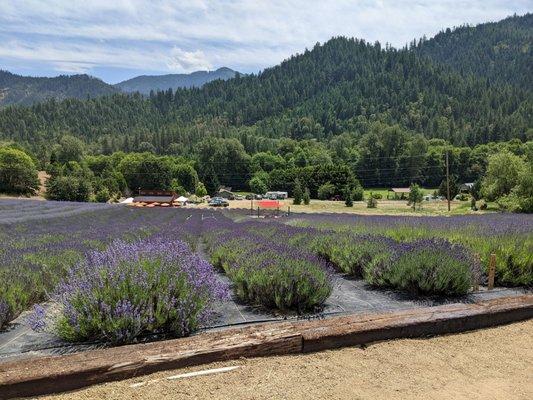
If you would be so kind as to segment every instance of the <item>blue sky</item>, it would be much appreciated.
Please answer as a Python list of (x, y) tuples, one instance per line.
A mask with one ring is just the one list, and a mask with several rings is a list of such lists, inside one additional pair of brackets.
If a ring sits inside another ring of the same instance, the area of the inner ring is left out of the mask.
[(533, 11), (533, 0), (510, 1), (494, 0), (453, 1), (449, 0), (378, 1), (338, 0), (334, 1), (296, 0), (218, 0), (132, 1), (122, 0), (61, 0), (52, 1), (0, 0), (0, 68), (24, 75), (41, 76), (55, 76), (61, 74), (87, 73), (113, 83), (141, 74), (158, 74), (191, 72), (197, 70), (211, 70), (225, 66), (247, 73), (255, 72), (278, 63), (290, 56), (334, 36), (345, 35), (391, 44), (399, 48), (414, 38), (433, 35), (443, 28), (498, 20), (515, 13), (520, 15)]

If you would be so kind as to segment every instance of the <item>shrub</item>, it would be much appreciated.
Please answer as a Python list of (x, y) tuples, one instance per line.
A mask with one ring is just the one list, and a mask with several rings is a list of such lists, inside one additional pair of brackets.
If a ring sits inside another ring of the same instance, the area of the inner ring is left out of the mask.
[[(408, 249), (403, 251), (385, 275), (387, 283), (394, 288), (405, 290), (414, 294), (465, 295), (479, 275), (479, 265), (475, 264), (474, 259), (468, 256), (465, 249), (458, 245), (453, 245), (446, 241), (434, 240), (422, 240), (406, 245)], [(472, 270), (473, 266), (476, 270)]]
[(362, 186), (357, 186), (353, 189), (352, 194), (352, 199), (355, 201), (363, 201), (364, 199), (364, 190)]
[(30, 195), (34, 194), (39, 189), (39, 183), (37, 169), (32, 159), (25, 153), (19, 150), (11, 148), (0, 148), (0, 192)]
[(300, 205), (302, 201), (303, 196), (303, 192), (302, 187), (300, 182), (297, 178), (294, 183), (293, 196), (293, 204), (296, 205)]
[[(164, 333), (179, 337), (187, 335), (196, 330), (209, 318), (213, 302), (226, 296), (226, 287), (218, 282), (212, 266), (206, 261), (191, 253), (185, 243), (178, 240), (152, 239), (148, 241), (129, 243), (116, 241), (106, 251), (89, 253), (85, 261), (72, 268), (58, 289), (56, 299), (61, 306), (60, 315), (53, 322), (52, 329), (62, 338), (68, 341), (105, 340), (114, 343), (129, 343), (145, 334)], [(33, 320), (34, 328), (42, 328), (46, 323), (38, 315)]]
[(408, 243), (400, 243), (390, 238), (379, 235), (356, 235), (330, 234), (316, 238), (311, 245), (312, 250), (333, 264), (338, 270), (356, 277), (363, 277), (366, 282), (376, 287), (389, 287), (410, 292), (415, 294), (458, 295), (466, 294), (474, 282), (480, 282), (481, 270), (479, 261), (465, 247), (440, 239), (430, 239), (420, 240)]
[(49, 179), (47, 183), (46, 198), (50, 200), (73, 201), (85, 202), (89, 200), (91, 192), (91, 188), (90, 183), (81, 177), (71, 176), (56, 176)]
[(498, 284), (508, 286), (521, 286), (519, 285), (529, 286), (533, 285), (533, 246), (531, 241), (523, 240), (513, 240), (515, 241), (500, 244), (495, 252), (496, 256), (496, 273), (495, 279)]
[(415, 184), (411, 184), (410, 189), (410, 191), (408, 197), (408, 205), (412, 205), (413, 211), (416, 210), (416, 205), (421, 203), (423, 199), (423, 193), (419, 185)]
[(352, 190), (351, 192), (350, 188), (346, 188), (344, 194), (345, 199), (345, 203), (346, 207), (353, 207), (353, 203)]
[(375, 197), (373, 197), (372, 193), (371, 193), (368, 199), (367, 204), (367, 208), (377, 208), (377, 205), (378, 203)]
[(371, 197), (372, 197), (377, 200), (381, 200), (382, 198), (382, 194), (380, 193), (371, 193)]
[(335, 195), (335, 185), (329, 182), (326, 183), (318, 187), (318, 199), (323, 200), (327, 200), (331, 198)]
[(208, 194), (204, 184), (201, 182), (199, 182), (196, 187), (195, 191), (195, 195), (201, 198), (202, 197), (206, 196)]
[(309, 205), (310, 203), (310, 193), (308, 188), (306, 188), (304, 192), (302, 200), (305, 205)]
[(395, 245), (396, 242), (383, 236), (365, 235), (348, 235), (331, 234), (329, 235), (322, 235), (314, 240), (310, 246), (319, 256), (323, 257), (334, 265), (340, 271), (356, 277), (367, 276), (371, 281), (374, 272), (377, 279), (377, 269), (384, 267), (380, 264), (385, 261), (391, 254), (388, 249)]
[(104, 187), (95, 194), (95, 198), (96, 202), (104, 203), (108, 201), (109, 200), (111, 196), (108, 189)]
[(381, 286), (389, 286), (415, 294), (448, 295), (465, 295), (475, 282), (479, 282), (481, 271), (479, 261), (461, 245), (453, 244), (443, 239), (425, 239), (400, 245), (395, 251), (395, 255), (391, 260), (391, 265), (383, 272)]
[(255, 237), (248, 232), (234, 232), (230, 231), (223, 234), (216, 232), (217, 239), (208, 236), (208, 245), (212, 263), (223, 270), (232, 282), (234, 291), (238, 298), (248, 303), (265, 307), (270, 309), (289, 310), (295, 310), (301, 313), (321, 306), (331, 294), (332, 287), (330, 274), (325, 265), (320, 259), (308, 253), (296, 251), (294, 248)]

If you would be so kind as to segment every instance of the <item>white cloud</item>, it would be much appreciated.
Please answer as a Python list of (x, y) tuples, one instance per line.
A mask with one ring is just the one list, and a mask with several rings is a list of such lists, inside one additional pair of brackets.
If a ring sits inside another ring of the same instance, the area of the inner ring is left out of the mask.
[(472, 24), (503, 18), (516, 12), (522, 14), (531, 9), (531, 0), (519, 0), (512, 2), (505, 0), (383, 0), (379, 1), (359, 0), (226, 0), (152, 1), (130, 0), (52, 1), (40, 0), (1, 0), (0, 5), (0, 68), (13, 60), (41, 62), (65, 72), (88, 71), (95, 67), (104, 68), (109, 67), (137, 69), (162, 72), (167, 71), (186, 72), (196, 69), (208, 69), (224, 66), (234, 67), (245, 72), (255, 71), (277, 63), (295, 53), (339, 35), (352, 36), (400, 46), (423, 35), (431, 36), (444, 28), (468, 23)]
[(175, 71), (179, 71), (190, 72), (200, 70), (208, 70), (212, 68), (212, 64), (208, 61), (203, 51), (199, 50), (195, 51), (185, 51), (177, 47), (173, 47), (171, 53), (169, 61), (167, 63), (168, 69)]

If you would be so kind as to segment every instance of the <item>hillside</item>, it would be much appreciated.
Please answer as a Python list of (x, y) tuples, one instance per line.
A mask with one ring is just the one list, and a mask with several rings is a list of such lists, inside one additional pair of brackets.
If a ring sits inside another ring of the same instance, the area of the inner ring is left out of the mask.
[(533, 91), (533, 14), (527, 14), (523, 16), (513, 16), (498, 22), (481, 24), (476, 26), (463, 26), (453, 30), (449, 29), (441, 32), (431, 39), (418, 42), (417, 51), (421, 54), (425, 55), (440, 63), (448, 65), (463, 74), (468, 73), (487, 78), (491, 81), (510, 83)]
[[(240, 77), (226, 82), (218, 81), (205, 85), (202, 89), (178, 90), (172, 102), (184, 120), (202, 116), (227, 118), (234, 125), (252, 125), (266, 119), (274, 118), (289, 122), (284, 131), (295, 139), (310, 138), (319, 139), (351, 129), (357, 118), (383, 118), (429, 137), (443, 138), (458, 143), (462, 141), (469, 143), (520, 137), (531, 124), (532, 97), (530, 92), (503, 85), (488, 86), (483, 80), (468, 76), (463, 77), (444, 66), (436, 64), (412, 51), (381, 47), (358, 40), (339, 37), (317, 46), (255, 76)], [(310, 117), (315, 125), (302, 131), (290, 123), (302, 117)]]
[(213, 71), (198, 71), (188, 74), (147, 75), (138, 76), (128, 80), (118, 83), (114, 86), (123, 91), (128, 93), (135, 92), (139, 92), (143, 94), (148, 94), (153, 91), (183, 88), (200, 87), (209, 82), (219, 79), (225, 80), (233, 78), (237, 72), (231, 69), (223, 67)]
[[(450, 66), (436, 62), (412, 47), (399, 50), (355, 39), (338, 37), (295, 56), (257, 75), (237, 76), (233, 79), (212, 81), (199, 88), (179, 88), (175, 92), (161, 91), (147, 98), (137, 94), (121, 94), (86, 100), (69, 99), (62, 102), (47, 102), (27, 108), (13, 107), (0, 111), (0, 139), (24, 142), (31, 146), (55, 140), (65, 132), (81, 137), (96, 151), (103, 149), (107, 151), (138, 149), (141, 143), (153, 145), (158, 152), (168, 151), (167, 146), (171, 143), (184, 154), (193, 150), (198, 142), (210, 136), (236, 138), (251, 152), (275, 148), (275, 142), (285, 137), (297, 140), (314, 139), (327, 143), (345, 132), (356, 138), (365, 134), (369, 122), (380, 121), (388, 125), (397, 124), (412, 135), (420, 134), (428, 138), (444, 139), (458, 146), (532, 137), (533, 120), (533, 95), (531, 90), (467, 73), (462, 74)], [(511, 17), (504, 23), (521, 25), (524, 19)]]
[(116, 93), (118, 90), (112, 86), (107, 84), (99, 79), (86, 75), (75, 75), (69, 76), (63, 75), (51, 78), (43, 77), (29, 77), (13, 74), (9, 72), (0, 70), (0, 107), (13, 104), (24, 105), (29, 105), (47, 100), (52, 98), (59, 100), (70, 98), (86, 99)]

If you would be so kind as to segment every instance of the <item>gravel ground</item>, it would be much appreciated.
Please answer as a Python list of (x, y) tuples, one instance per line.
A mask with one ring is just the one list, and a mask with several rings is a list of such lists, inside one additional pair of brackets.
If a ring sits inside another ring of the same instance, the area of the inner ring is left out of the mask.
[[(177, 399), (351, 399), (533, 399), (533, 320), (510, 325), (462, 334), (424, 339), (408, 339), (377, 343), (364, 348), (355, 347), (329, 351), (314, 354), (239, 360), (159, 373), (123, 381), (99, 385), (80, 391), (45, 398), (50, 399), (152, 399), (156, 400)], [(238, 365), (239, 368), (229, 372), (171, 380), (165, 379), (172, 375)], [(130, 385), (142, 384), (136, 387)]]

